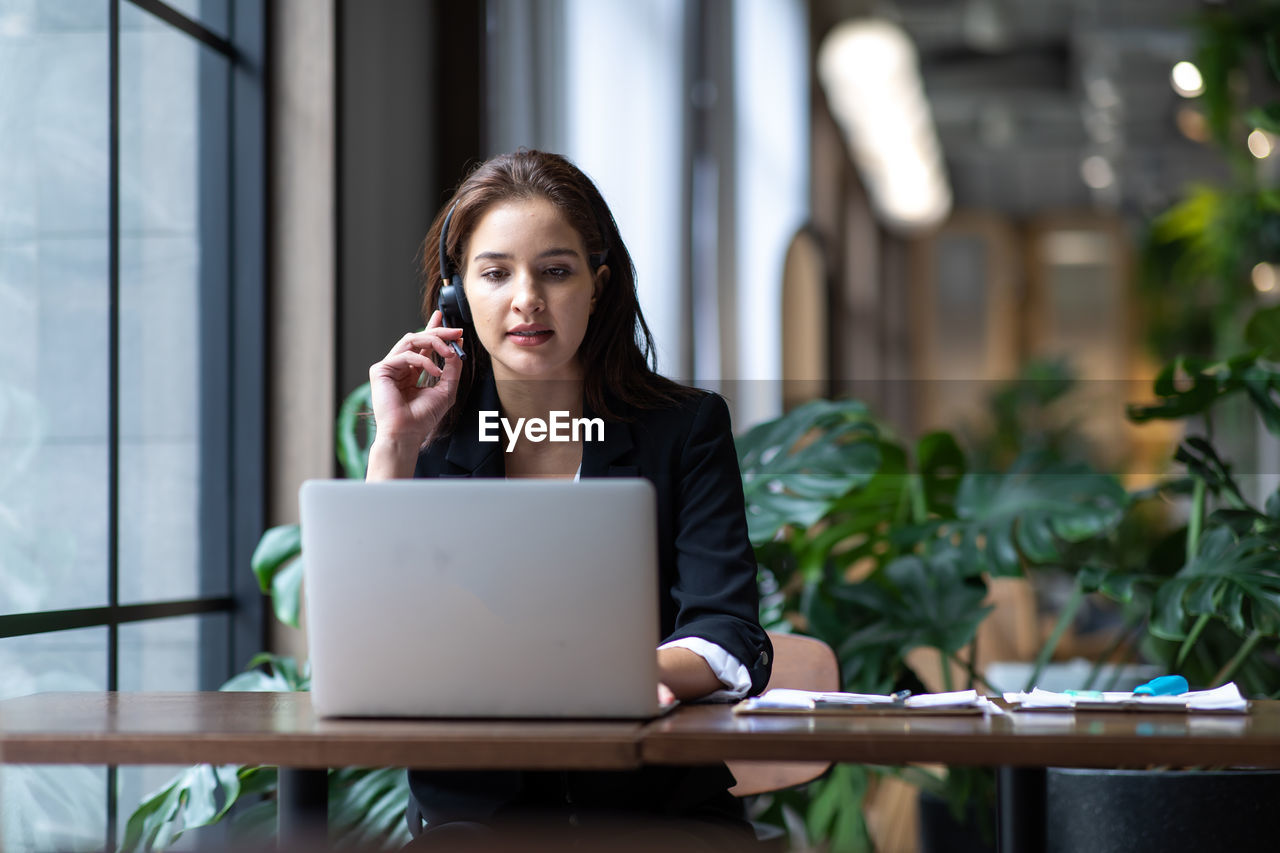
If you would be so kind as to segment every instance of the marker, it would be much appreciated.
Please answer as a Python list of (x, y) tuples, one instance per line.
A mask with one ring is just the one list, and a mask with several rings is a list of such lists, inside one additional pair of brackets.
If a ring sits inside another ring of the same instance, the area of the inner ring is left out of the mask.
[(1188, 692), (1189, 684), (1185, 677), (1178, 675), (1168, 675), (1158, 677), (1133, 689), (1133, 694), (1138, 695), (1146, 695), (1159, 696), (1178, 695)]

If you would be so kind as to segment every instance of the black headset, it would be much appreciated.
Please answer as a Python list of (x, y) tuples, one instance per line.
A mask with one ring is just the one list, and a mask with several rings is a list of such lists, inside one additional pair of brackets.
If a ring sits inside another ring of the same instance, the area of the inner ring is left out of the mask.
[[(456, 209), (457, 201), (448, 212), (442, 225), (439, 246), (439, 259), (441, 286), (438, 296), (437, 307), (441, 313), (443, 326), (447, 328), (464, 328), (472, 322), (471, 312), (465, 293), (462, 276), (452, 265), (449, 259), (447, 248), (447, 238), (452, 217)], [(604, 250), (590, 254), (588, 260), (593, 271), (607, 262), (608, 250), (607, 245)], [(604, 221), (597, 216), (597, 223), (601, 239), (607, 239), (608, 231), (603, 227)], [(450, 342), (460, 359), (466, 357), (457, 344)]]
[[(441, 312), (443, 326), (447, 328), (462, 328), (471, 323), (471, 312), (466, 298), (461, 274), (451, 268), (446, 245), (450, 222), (456, 208), (456, 201), (447, 214), (442, 226), (439, 245), (439, 254), (441, 286), (438, 296), (437, 308)], [(450, 343), (455, 352), (462, 360), (467, 357), (455, 341)]]

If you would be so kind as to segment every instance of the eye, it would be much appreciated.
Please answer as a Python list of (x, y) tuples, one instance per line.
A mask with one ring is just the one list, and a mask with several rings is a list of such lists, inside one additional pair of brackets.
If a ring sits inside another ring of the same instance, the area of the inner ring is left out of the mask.
[(544, 271), (544, 275), (551, 278), (559, 280), (564, 279), (572, 275), (572, 271), (570, 269), (563, 267), (551, 267)]
[(506, 270), (499, 268), (491, 268), (481, 272), (480, 277), (483, 280), (496, 283), (505, 279), (508, 274)]

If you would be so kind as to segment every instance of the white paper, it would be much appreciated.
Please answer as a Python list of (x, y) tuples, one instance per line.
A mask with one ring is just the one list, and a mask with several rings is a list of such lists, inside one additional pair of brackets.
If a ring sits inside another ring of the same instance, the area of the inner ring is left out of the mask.
[(1190, 692), (1184, 695), (1189, 710), (1247, 711), (1247, 700), (1241, 695), (1237, 686), (1233, 681), (1220, 687), (1210, 690)]
[(1240, 693), (1237, 686), (1233, 682), (1212, 690), (1196, 691), (1175, 695), (1154, 696), (1127, 692), (1103, 692), (1100, 697), (1047, 691), (1036, 688), (1029, 692), (1004, 693), (1005, 700), (1017, 709), (1067, 709), (1084, 708), (1090, 710), (1158, 708), (1170, 707), (1190, 711), (1247, 711), (1247, 702)]
[[(762, 696), (744, 700), (741, 704), (743, 709), (808, 710), (814, 709), (817, 702), (832, 705), (862, 706), (867, 705), (891, 705), (895, 702), (891, 695), (809, 691), (781, 688), (773, 688), (765, 692)], [(1001, 709), (975, 690), (967, 690), (942, 693), (924, 694), (908, 697), (901, 705), (908, 709), (949, 708), (978, 707), (989, 713), (1002, 713)]]
[(976, 690), (971, 690), (915, 695), (905, 699), (906, 706), (911, 708), (964, 707), (977, 706), (979, 697)]

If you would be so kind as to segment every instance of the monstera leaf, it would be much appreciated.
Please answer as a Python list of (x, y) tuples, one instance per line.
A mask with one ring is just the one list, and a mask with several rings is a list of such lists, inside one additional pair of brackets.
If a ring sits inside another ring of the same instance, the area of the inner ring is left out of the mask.
[(913, 483), (907, 468), (907, 460), (902, 448), (888, 442), (877, 442), (877, 451), (880, 463), (873, 477), (831, 503), (820, 524), (793, 538), (791, 545), (797, 557), (797, 568), (807, 582), (818, 582), (826, 571), (838, 578), (844, 569), (860, 559), (873, 556), (878, 564), (894, 555), (882, 549), (883, 537), (879, 532), (883, 526), (901, 514), (910, 500)]
[(747, 508), (749, 535), (754, 545), (767, 542), (788, 524), (805, 529), (827, 514), (836, 500), (868, 482), (880, 466), (878, 431), (864, 404), (856, 401), (819, 401), (810, 402), (775, 420), (758, 425), (736, 440)]
[(981, 578), (966, 573), (954, 551), (922, 556), (908, 555), (895, 560), (864, 582), (839, 586), (831, 591), (835, 598), (874, 618), (864, 619), (860, 629), (854, 621), (852, 632), (847, 628), (839, 648), (843, 657), (872, 646), (890, 647), (902, 656), (916, 647), (931, 647), (953, 655), (971, 642), (979, 625), (991, 608), (983, 604), (988, 589)]
[(1271, 541), (1258, 537), (1237, 538), (1228, 527), (1213, 529), (1203, 537), (1197, 553), (1177, 574), (1159, 589), (1154, 602), (1151, 632), (1162, 639), (1181, 640), (1187, 637), (1190, 622), (1201, 615), (1221, 619), (1235, 632), (1241, 634), (1257, 630), (1268, 636), (1276, 636), (1280, 631), (1280, 552)]
[(251, 568), (263, 593), (271, 595), (274, 614), (282, 623), (295, 628), (299, 627), (301, 588), (304, 571), (301, 559), (301, 530), (295, 523), (269, 528), (262, 536), (251, 557)]
[(1033, 456), (1024, 456), (1005, 474), (965, 474), (956, 497), (956, 521), (934, 522), (914, 534), (933, 536), (932, 548), (959, 551), (970, 573), (988, 572), (998, 576), (1020, 575), (1024, 556), (1030, 563), (1049, 563), (1062, 559), (1063, 543), (1081, 542), (1112, 530), (1121, 521), (1130, 499), (1114, 476), (1097, 473), (1083, 465), (1053, 464), (1041, 467)]
[[(1179, 358), (1163, 368), (1154, 382), (1153, 390), (1159, 401), (1149, 404), (1127, 406), (1129, 420), (1139, 423), (1157, 419), (1179, 419), (1204, 413), (1225, 397), (1243, 393), (1252, 401), (1269, 432), (1280, 436), (1280, 371), (1263, 361), (1254, 353), (1245, 353), (1220, 362), (1213, 362), (1198, 358)], [(1250, 322), (1251, 335), (1260, 338), (1277, 322), (1262, 311)], [(1259, 340), (1255, 344), (1271, 353), (1277, 348), (1274, 342)]]
[(345, 475), (348, 479), (363, 479), (367, 470), (368, 454), (376, 433), (372, 412), (371, 386), (367, 381), (349, 393), (341, 405), (335, 429), (335, 445), (336, 453)]
[[(1245, 339), (1248, 345), (1258, 351), (1263, 358), (1272, 362), (1280, 362), (1280, 304), (1256, 311), (1247, 322), (1245, 330)], [(1280, 103), (1272, 106), (1276, 112), (1280, 114)]]

